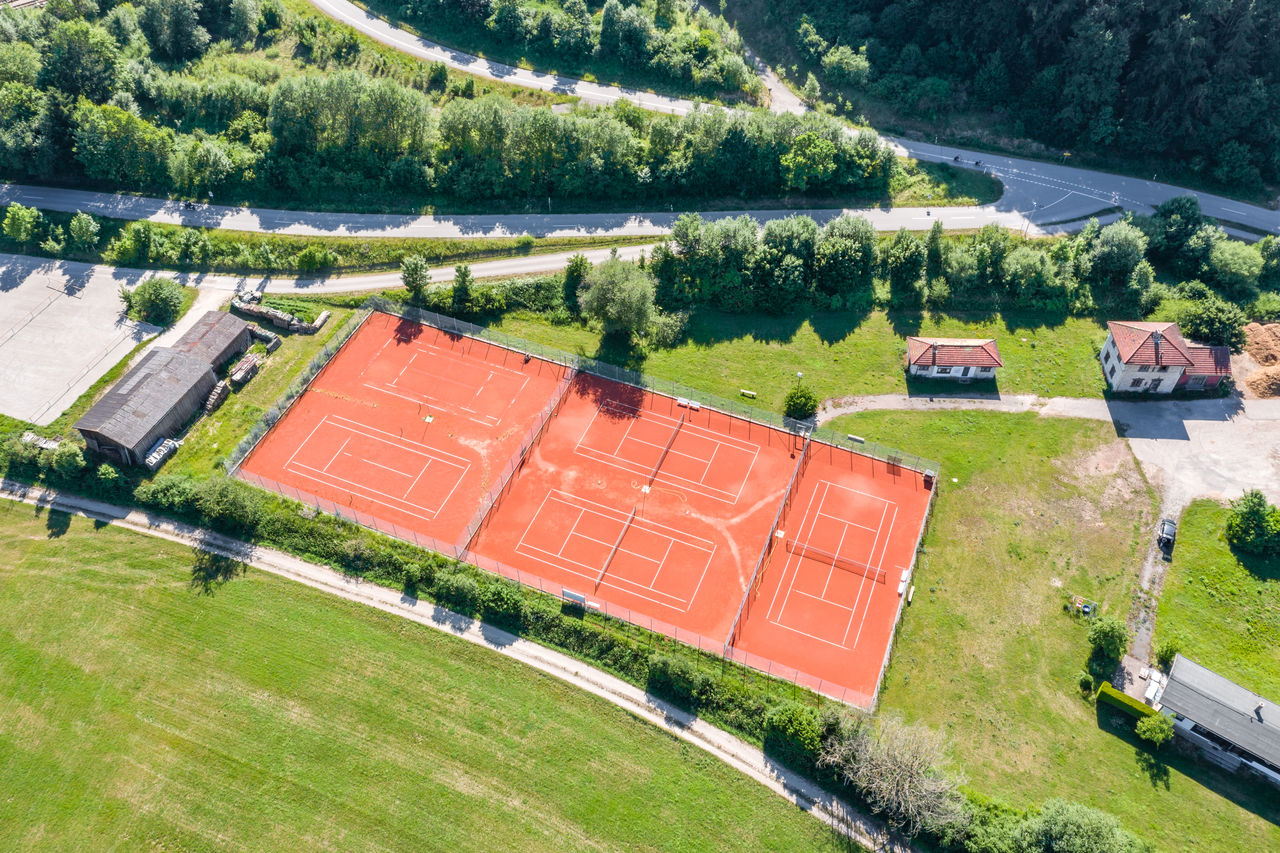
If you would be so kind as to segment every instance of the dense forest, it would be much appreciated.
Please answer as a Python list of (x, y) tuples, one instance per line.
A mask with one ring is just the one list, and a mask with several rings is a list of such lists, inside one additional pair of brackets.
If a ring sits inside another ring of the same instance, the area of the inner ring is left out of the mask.
[(403, 81), (376, 64), (355, 69), (361, 48), (351, 31), (322, 18), (290, 18), (277, 0), (153, 0), (96, 7), (93, 0), (52, 0), (43, 11), (0, 10), (0, 174), (7, 178), (75, 182), (107, 188), (259, 201), (286, 198), (350, 203), (352, 197), (384, 195), (446, 204), (489, 200), (570, 199), (647, 200), (812, 193), (882, 196), (897, 166), (891, 151), (874, 134), (848, 135), (838, 121), (822, 115), (778, 116), (762, 111), (707, 110), (683, 117), (650, 114), (624, 103), (600, 110), (580, 107), (561, 112), (522, 105), (498, 93), (477, 97), (473, 78), (453, 82), (443, 65), (428, 66)]
[(798, 62), (800, 77), (813, 70), (831, 100), (848, 98), (851, 112), (876, 113), (873, 102), (887, 105), (900, 116), (922, 118), (936, 131), (965, 125), (956, 119), (974, 115), (975, 140), (984, 132), (1031, 138), (1055, 149), (1142, 161), (1164, 160), (1224, 186), (1253, 187), (1280, 180), (1280, 0), (1017, 0), (848, 0), (839, 4), (812, 0), (732, 0), (728, 6), (749, 39), (765, 41), (772, 61)]
[(757, 97), (764, 87), (744, 60), (741, 37), (722, 19), (691, 0), (655, 0), (649, 3), (609, 1), (589, 5), (583, 0), (434, 0), (406, 0), (402, 3), (373, 2), (372, 8), (395, 11), (433, 38), (443, 39), (451, 45), (512, 63), (527, 58), (537, 67), (579, 76), (589, 73), (595, 78), (614, 82), (647, 84), (682, 93), (693, 92), (710, 96)]

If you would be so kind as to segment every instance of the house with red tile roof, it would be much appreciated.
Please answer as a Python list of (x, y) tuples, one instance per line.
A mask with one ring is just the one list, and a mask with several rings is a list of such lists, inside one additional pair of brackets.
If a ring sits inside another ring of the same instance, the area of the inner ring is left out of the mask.
[(1108, 323), (1108, 335), (1099, 356), (1109, 387), (1114, 391), (1149, 393), (1171, 393), (1174, 389), (1197, 390), (1216, 388), (1230, 373), (1230, 351), (1225, 347), (1204, 345), (1186, 341), (1175, 322), (1112, 321)]
[(967, 339), (908, 337), (907, 369), (910, 376), (968, 381), (975, 379), (993, 379), (997, 368), (1003, 366), (996, 341), (991, 339)]

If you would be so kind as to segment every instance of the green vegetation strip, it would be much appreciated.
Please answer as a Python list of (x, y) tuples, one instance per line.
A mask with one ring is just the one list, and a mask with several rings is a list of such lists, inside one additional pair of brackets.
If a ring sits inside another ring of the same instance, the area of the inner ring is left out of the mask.
[[(0, 786), (11, 795), (0, 801), (0, 848), (79, 847), (88, 838), (130, 839), (131, 845), (160, 848), (549, 850), (627, 847), (642, 838), (647, 849), (846, 850), (829, 829), (714, 758), (567, 684), (436, 631), (250, 570), (247, 574), (184, 547), (6, 501), (0, 504), (0, 718)], [(235, 578), (212, 588), (204, 584), (212, 577)]]
[(1203, 500), (1192, 503), (1181, 518), (1172, 563), (1167, 570), (1156, 619), (1156, 640), (1177, 639), (1185, 656), (1276, 702), (1280, 702), (1280, 560), (1233, 553), (1222, 537), (1229, 510), (1215, 501)]

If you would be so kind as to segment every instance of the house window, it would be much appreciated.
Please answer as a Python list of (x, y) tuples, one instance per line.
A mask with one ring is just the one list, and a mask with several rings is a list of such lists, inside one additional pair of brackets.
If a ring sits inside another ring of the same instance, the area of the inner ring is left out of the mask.
[(1111, 355), (1109, 350), (1104, 350), (1103, 359), (1104, 363), (1109, 363)]
[(1144, 380), (1140, 379), (1132, 379), (1130, 386), (1132, 388), (1140, 388), (1143, 384)]
[(1113, 378), (1117, 371), (1117, 365), (1112, 365), (1109, 372), (1109, 376)]
[(949, 375), (952, 371), (952, 367), (937, 367), (935, 372), (939, 375)]
[(1153, 379), (1147, 389), (1151, 391), (1157, 391), (1162, 382), (1162, 379)]
[(994, 370), (993, 369), (992, 367), (982, 367), (981, 369), (980, 367), (980, 372), (985, 373), (990, 373)]
[(1169, 368), (1170, 367), (1166, 366), (1162, 365), (1162, 366), (1158, 367), (1158, 372), (1167, 372)]
[(1148, 372), (1151, 370), (1150, 366), (1144, 365), (1143, 365), (1139, 367), (1139, 372), (1144, 372), (1142, 373)]

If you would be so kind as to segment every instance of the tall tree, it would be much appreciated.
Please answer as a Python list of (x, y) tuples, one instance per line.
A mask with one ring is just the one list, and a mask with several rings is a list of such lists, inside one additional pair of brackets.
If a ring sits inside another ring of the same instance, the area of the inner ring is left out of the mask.
[(50, 34), (43, 64), (39, 76), (39, 85), (44, 88), (53, 88), (73, 97), (84, 97), (96, 103), (102, 103), (109, 99), (115, 90), (120, 73), (120, 58), (116, 43), (105, 30), (81, 20), (72, 20), (57, 25)]

